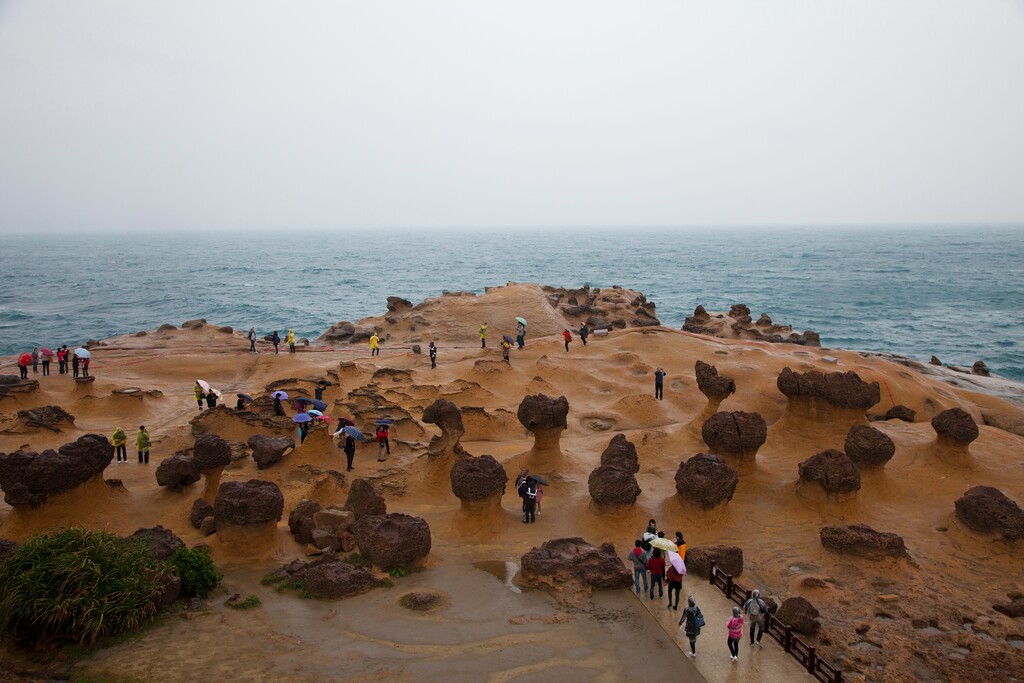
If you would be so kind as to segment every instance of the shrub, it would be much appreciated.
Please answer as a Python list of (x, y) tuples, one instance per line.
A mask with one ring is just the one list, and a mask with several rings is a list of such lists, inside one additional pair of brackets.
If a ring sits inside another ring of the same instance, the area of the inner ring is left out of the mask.
[(186, 597), (195, 597), (204, 598), (220, 582), (222, 575), (217, 570), (206, 548), (189, 548), (179, 547), (169, 561), (170, 569), (181, 579), (182, 587), (182, 594)]
[(91, 646), (97, 639), (135, 630), (155, 617), (168, 578), (168, 569), (152, 557), (147, 543), (140, 539), (124, 539), (106, 532), (69, 528), (38, 535), (21, 544), (0, 563), (0, 635), (32, 641), (42, 638), (70, 639)]

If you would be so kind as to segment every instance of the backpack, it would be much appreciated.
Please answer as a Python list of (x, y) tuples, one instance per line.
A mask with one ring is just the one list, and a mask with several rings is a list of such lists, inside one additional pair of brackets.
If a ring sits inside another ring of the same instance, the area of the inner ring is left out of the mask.
[(700, 607), (695, 607), (696, 611), (696, 624), (698, 631), (706, 625), (704, 617), (702, 613), (699, 608)]
[(767, 612), (767, 607), (760, 598), (756, 599), (752, 598), (747, 602), (746, 609), (746, 613), (753, 617), (758, 617)]

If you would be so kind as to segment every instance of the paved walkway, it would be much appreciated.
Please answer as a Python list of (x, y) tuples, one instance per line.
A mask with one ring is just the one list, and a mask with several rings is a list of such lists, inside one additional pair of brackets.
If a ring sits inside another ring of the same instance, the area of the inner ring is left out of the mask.
[(700, 673), (711, 683), (733, 681), (747, 683), (759, 681), (770, 682), (782, 681), (798, 683), (817, 683), (817, 679), (812, 676), (775, 641), (765, 634), (760, 647), (749, 645), (749, 626), (744, 625), (744, 636), (740, 643), (739, 659), (736, 663), (730, 660), (725, 626), (734, 605), (720, 590), (694, 574), (684, 578), (678, 611), (667, 609), (667, 589), (665, 597), (659, 598), (656, 590), (653, 602), (646, 594), (637, 594), (630, 588), (631, 593), (645, 606), (657, 622), (676, 642), (684, 652), (689, 652), (689, 643), (678, 624), (688, 596), (693, 595), (705, 618), (706, 624), (696, 642), (697, 657), (691, 659)]

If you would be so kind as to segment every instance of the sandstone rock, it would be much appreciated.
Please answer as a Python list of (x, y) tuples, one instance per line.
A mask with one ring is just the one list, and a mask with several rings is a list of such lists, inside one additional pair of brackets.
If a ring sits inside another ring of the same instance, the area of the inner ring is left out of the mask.
[(567, 428), (568, 401), (564, 396), (554, 399), (543, 394), (527, 396), (521, 401), (517, 413), (520, 423), (528, 430), (535, 434), (547, 431), (561, 431)]
[(355, 332), (355, 328), (353, 324), (347, 321), (343, 321), (334, 324), (319, 338), (328, 341), (344, 341), (350, 338)]
[(203, 520), (213, 514), (214, 510), (212, 505), (204, 499), (200, 498), (194, 501), (189, 518), (193, 527), (200, 530)]
[(37, 429), (46, 429), (55, 432), (61, 432), (60, 425), (64, 423), (73, 423), (76, 418), (59, 406), (44, 406), (25, 410), (18, 410), (17, 417), (25, 427)]
[(931, 419), (931, 423), (939, 438), (965, 447), (979, 437), (979, 430), (973, 418), (965, 411), (959, 408), (951, 408), (940, 413)]
[(743, 572), (743, 551), (739, 547), (731, 546), (700, 546), (687, 548), (685, 561), (688, 572), (706, 578), (710, 578), (711, 564), (714, 560), (719, 570), (736, 577)]
[(930, 360), (929, 362), (931, 365), (940, 366), (942, 365), (942, 362), (934, 355), (932, 355)]
[(803, 597), (797, 596), (785, 599), (775, 615), (782, 622), (791, 626), (795, 632), (806, 635), (815, 635), (821, 627), (818, 618), (821, 614), (812, 604)]
[(760, 327), (771, 327), (773, 324), (772, 320), (766, 313), (762, 312), (758, 320), (754, 324)]
[(698, 454), (680, 464), (675, 477), (676, 489), (680, 497), (693, 502), (705, 510), (711, 509), (732, 499), (739, 480), (737, 472), (727, 465), (721, 456), (710, 454)]
[(426, 408), (423, 414), (423, 422), (430, 424), (436, 424), (441, 430), (441, 435), (432, 437), (428, 449), (428, 455), (435, 456), (461, 454), (465, 453), (460, 444), (460, 440), (465, 431), (462, 416), (458, 407), (450, 401), (440, 398)]
[(985, 486), (974, 486), (955, 502), (956, 515), (964, 524), (975, 531), (1000, 533), (1003, 538), (1010, 541), (1024, 539), (1024, 512), (1019, 505), (996, 488)]
[(711, 416), (702, 426), (701, 433), (703, 439), (713, 453), (719, 454), (736, 455), (745, 457), (754, 455), (767, 438), (767, 426), (765, 420), (757, 413), (737, 412), (719, 412)]
[(74, 378), (75, 383), (79, 385), (88, 384), (95, 382), (96, 377), (91, 375), (89, 376), (81, 376)]
[(133, 533), (131, 538), (142, 538), (148, 541), (152, 556), (159, 561), (164, 561), (170, 559), (178, 548), (185, 547), (184, 542), (171, 531), (160, 525), (150, 528), (140, 528)]
[(403, 595), (399, 603), (404, 607), (416, 611), (428, 611), (440, 605), (442, 601), (439, 595), (432, 593), (420, 591), (416, 591)]
[(160, 325), (157, 331), (161, 331), (161, 332), (177, 330), (177, 327), (168, 323)]
[(623, 563), (612, 544), (606, 543), (599, 548), (592, 545), (580, 537), (570, 537), (550, 540), (524, 554), (521, 559), (521, 577), (527, 584), (558, 590), (573, 589), (588, 593), (594, 589), (602, 590), (623, 588), (632, 585), (632, 573)]
[(0, 454), (0, 487), (5, 493), (5, 501), (12, 506), (38, 506), (50, 496), (68, 491), (102, 473), (113, 457), (114, 448), (105, 436), (94, 434), (87, 434), (72, 442), (60, 447), (57, 452), (48, 449), (42, 453), (31, 451), (17, 451), (8, 455)]
[(792, 399), (820, 399), (837, 408), (853, 408), (866, 410), (880, 401), (880, 386), (878, 382), (865, 383), (856, 372), (850, 371), (844, 373), (836, 372), (824, 374), (815, 370), (804, 373), (796, 373), (787, 367), (782, 370), (777, 380), (777, 386), (782, 393)]
[(189, 485), (198, 481), (201, 477), (199, 470), (192, 457), (179, 453), (161, 461), (157, 468), (155, 476), (159, 486), (165, 487), (173, 491), (179, 491)]
[(412, 567), (426, 557), (431, 548), (431, 533), (428, 523), (421, 518), (399, 513), (392, 513), (359, 518), (352, 529), (359, 552), (375, 566), (386, 570)]
[(216, 519), (214, 515), (212, 514), (204, 518), (201, 523), (199, 528), (201, 533), (205, 536), (211, 535), (217, 531)]
[(287, 453), (295, 447), (295, 440), (289, 437), (280, 437), (276, 438), (259, 435), (253, 435), (247, 440), (247, 444), (252, 451), (254, 460), (260, 470), (265, 469), (281, 461)]
[(914, 422), (916, 417), (916, 412), (908, 407), (903, 405), (895, 405), (887, 411), (884, 417), (885, 420), (897, 419), (908, 422)]
[(879, 532), (865, 525), (856, 525), (829, 526), (823, 527), (820, 531), (820, 539), (823, 546), (840, 553), (873, 559), (909, 557), (904, 541), (901, 537), (893, 533)]
[(231, 448), (225, 440), (212, 433), (203, 433), (196, 439), (193, 451), (193, 459), (198, 470), (202, 472), (224, 467), (231, 463)]
[(221, 484), (214, 502), (214, 514), (218, 528), (226, 524), (245, 526), (255, 526), (280, 520), (283, 513), (284, 498), (278, 486), (272, 482), (257, 480), (250, 480), (246, 482), (231, 481)]
[(306, 499), (302, 499), (291, 512), (288, 519), (288, 524), (290, 532), (295, 535), (296, 539), (299, 543), (308, 544), (312, 543), (312, 532), (315, 527), (313, 520), (313, 515), (322, 509), (320, 504)]
[(1018, 594), (1010, 594), (1010, 603), (998, 603), (992, 606), (994, 610), (1011, 618), (1020, 618), (1024, 617), (1024, 595)]
[(331, 529), (323, 528), (314, 528), (311, 534), (312, 544), (321, 550), (336, 550), (340, 549), (340, 542), (337, 536)]
[(36, 391), (39, 387), (39, 382), (36, 380), (21, 380), (18, 375), (0, 375), (0, 397), (18, 394), (27, 394)]
[(300, 572), (306, 590), (311, 594), (317, 597), (327, 599), (337, 599), (360, 594), (366, 592), (376, 584), (376, 580), (372, 572), (362, 567), (357, 567), (346, 562), (336, 560), (317, 564)]
[(748, 306), (741, 303), (732, 305), (729, 312), (730, 317), (741, 321), (745, 318), (749, 319), (745, 322), (749, 322), (751, 312)]
[(830, 448), (798, 464), (798, 470), (800, 478), (805, 481), (818, 483), (827, 493), (851, 493), (859, 490), (861, 484), (860, 471), (857, 465), (845, 454)]
[(234, 330), (232, 326), (219, 326), (217, 331), (221, 333), (232, 334)]
[(483, 455), (478, 457), (459, 458), (452, 466), (450, 476), (452, 491), (461, 501), (478, 501), (504, 494), (508, 480), (508, 476), (500, 463), (490, 455)]
[(979, 360), (973, 364), (971, 372), (976, 375), (980, 376), (989, 377), (991, 372), (988, 369), (986, 364), (983, 361)]
[(717, 368), (698, 359), (695, 365), (696, 378), (699, 390), (710, 400), (723, 400), (736, 391), (735, 382), (730, 378), (718, 375)]
[(353, 512), (357, 521), (369, 516), (385, 515), (387, 511), (384, 499), (366, 479), (355, 479), (351, 484), (344, 508)]
[(387, 310), (391, 312), (401, 312), (410, 309), (414, 305), (408, 300), (400, 297), (390, 296), (387, 299)]
[(633, 472), (614, 465), (601, 465), (591, 472), (588, 481), (588, 489), (594, 503), (600, 506), (608, 506), (615, 507), (633, 505), (642, 491)]
[(331, 508), (323, 510), (319, 510), (313, 513), (312, 518), (314, 527), (327, 529), (336, 535), (340, 534), (344, 531), (348, 530), (356, 521), (354, 513), (348, 510), (343, 510)]
[(602, 454), (600, 462), (601, 466), (615, 467), (635, 474), (640, 469), (636, 447), (633, 443), (626, 439), (625, 435), (620, 433), (613, 437)]
[(853, 425), (849, 431), (845, 441), (844, 450), (848, 457), (860, 467), (869, 466), (882, 466), (890, 460), (895, 453), (895, 444), (888, 436), (875, 428), (864, 425)]
[(203, 327), (207, 322), (205, 318), (191, 320), (183, 322), (181, 327), (184, 329), (199, 329)]

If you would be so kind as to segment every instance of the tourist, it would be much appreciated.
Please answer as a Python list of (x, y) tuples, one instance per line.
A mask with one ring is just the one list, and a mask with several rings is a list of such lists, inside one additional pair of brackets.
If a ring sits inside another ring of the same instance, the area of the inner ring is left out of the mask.
[(727, 621), (728, 639), (728, 645), (730, 652), (730, 657), (733, 662), (738, 661), (739, 644), (742, 634), (744, 621), (739, 607), (735, 605), (732, 609), (732, 617)]
[(688, 596), (688, 607), (684, 609), (683, 613), (680, 618), (679, 625), (684, 627), (684, 632), (690, 644), (690, 651), (687, 655), (694, 658), (696, 654), (695, 644), (701, 628), (704, 624), (704, 618), (699, 608), (696, 604), (693, 596)]
[(28, 367), (31, 362), (31, 354), (25, 352), (20, 355), (17, 362), (19, 368), (20, 378), (22, 380), (28, 380)]
[(536, 513), (538, 516), (541, 512), (541, 506), (544, 490), (543, 484), (538, 481), (536, 483)]
[(480, 325), (478, 331), (481, 344), (481, 348), (486, 348), (486, 336), (488, 328), (488, 324), (489, 323), (485, 322)]
[(536, 519), (536, 481), (531, 477), (527, 477), (519, 487), (518, 492), (523, 501), (523, 523), (535, 523)]
[(121, 427), (117, 427), (112, 436), (112, 443), (115, 448), (117, 463), (127, 462), (127, 453), (126, 449), (127, 437), (125, 432)]
[(251, 327), (248, 333), (248, 339), (250, 344), (249, 349), (249, 353), (259, 353), (256, 349), (256, 335), (255, 328)]
[(379, 345), (380, 339), (376, 331), (371, 336), (369, 340), (370, 347), (371, 351), (371, 356), (379, 356)]
[(273, 333), (271, 341), (273, 345), (275, 350), (275, 354), (279, 354), (279, 346), (281, 339), (279, 335), (277, 329)]
[(275, 395), (273, 404), (275, 416), (285, 416), (285, 412), (279, 395)]
[[(760, 647), (761, 639), (764, 632), (764, 616), (768, 611), (767, 606), (760, 596), (760, 590), (753, 590), (751, 598), (747, 600), (743, 607), (743, 613), (746, 614), (750, 621), (750, 640), (751, 646), (756, 645)], [(757, 632), (755, 641), (755, 628)]]
[(42, 352), (41, 356), (42, 372), (43, 376), (49, 376), (50, 374), (49, 368), (53, 353), (47, 349)]
[(206, 394), (201, 386), (197, 380), (194, 387), (194, 396), (198, 406), (199, 411), (202, 411), (204, 406), (204, 399), (206, 398)]
[(240, 396), (238, 396), (236, 403), (236, 411), (241, 411), (245, 409), (246, 402), (245, 399)]
[(566, 352), (570, 351), (569, 350), (569, 345), (572, 339), (570, 331), (565, 328), (562, 334), (565, 348)]
[(59, 368), (59, 374), (67, 374), (67, 361), (68, 351), (66, 345), (65, 345), (58, 349), (57, 356)]
[(634, 576), (635, 592), (640, 595), (641, 591), (640, 579), (643, 578), (643, 592), (648, 593), (648, 582), (647, 577), (646, 562), (643, 558), (642, 540), (637, 539), (634, 547), (629, 554), (628, 558), (632, 565)]
[(31, 353), (31, 358), (33, 370), (33, 374), (38, 374), (39, 356), (39, 351), (38, 347), (34, 347)]
[(136, 440), (139, 464), (148, 464), (149, 460), (149, 455), (151, 443), (149, 434), (143, 424), (139, 429)]
[(651, 574), (650, 586), (650, 590), (649, 594), (650, 600), (654, 600), (654, 589), (656, 583), (658, 587), (659, 598), (664, 597), (664, 584), (663, 580), (666, 562), (662, 555), (662, 550), (655, 548), (651, 557), (648, 561), (646, 567)]
[(437, 349), (435, 343), (431, 341), (428, 347), (428, 353), (430, 360), (432, 369), (436, 368), (436, 363)]
[(650, 519), (646, 530), (644, 533), (644, 540), (650, 540), (657, 536), (657, 527), (655, 519)]
[(289, 348), (289, 353), (295, 353), (295, 335), (293, 330), (289, 330), (286, 337), (286, 342)]
[(348, 472), (353, 470), (353, 463), (355, 452), (355, 439), (349, 434), (345, 432), (344, 451), (346, 456)]
[(207, 407), (211, 409), (216, 407), (218, 398), (217, 394), (215, 390), (211, 388), (206, 394), (206, 399)]
[(658, 367), (654, 373), (655, 381), (655, 397), (659, 400), (663, 400), (663, 391), (664, 379), (666, 374), (662, 367)]
[(586, 346), (589, 333), (586, 323), (582, 323), (578, 332), (578, 334), (582, 342), (583, 346)]
[(387, 436), (386, 425), (378, 425), (375, 434), (378, 445), (378, 456), (377, 460), (381, 462), (385, 461), (385, 448), (387, 448), (387, 453), (390, 453)]
[(79, 375), (79, 370), (81, 361), (78, 355), (72, 353), (72, 363), (73, 377), (78, 379)]
[(511, 344), (507, 340), (503, 340), (501, 345), (503, 361), (510, 364), (510, 352)]
[[(678, 611), (679, 602), (681, 591), (683, 575), (669, 562), (667, 564), (665, 578), (668, 589), (668, 608), (673, 609)], [(675, 601), (673, 605), (673, 591), (675, 594)]]
[(526, 329), (525, 325), (521, 322), (517, 322), (517, 336), (516, 338), (518, 349), (523, 349), (525, 345), (525, 337)]
[(90, 356), (85, 356), (81, 361), (82, 377), (89, 377), (89, 367), (91, 360)]
[(316, 400), (323, 401), (323, 393), (326, 387), (326, 383), (323, 381), (319, 381), (316, 386), (314, 390), (314, 396)]
[(308, 423), (299, 423), (298, 427), (299, 442), (301, 446), (308, 433)]

